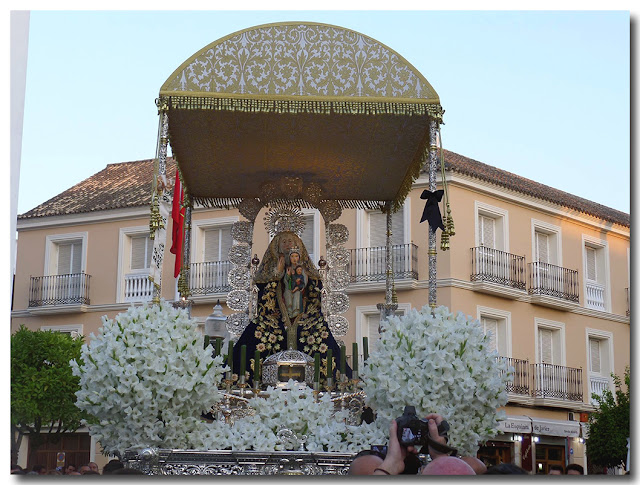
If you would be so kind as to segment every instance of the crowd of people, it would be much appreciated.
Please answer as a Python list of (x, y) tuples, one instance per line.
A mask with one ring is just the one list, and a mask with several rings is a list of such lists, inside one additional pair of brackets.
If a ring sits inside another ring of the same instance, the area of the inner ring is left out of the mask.
[(138, 470), (129, 468), (125, 468), (124, 464), (119, 459), (111, 459), (103, 468), (101, 473), (96, 462), (90, 462), (77, 467), (73, 464), (68, 464), (63, 467), (57, 467), (49, 470), (45, 465), (39, 464), (34, 465), (30, 471), (25, 470), (18, 465), (11, 465), (11, 474), (26, 475), (118, 475), (143, 474)]
[[(428, 453), (431, 459), (424, 467), (417, 457), (417, 449), (413, 446), (402, 446), (398, 438), (398, 428), (396, 420), (391, 421), (389, 431), (389, 441), (387, 446), (383, 447), (384, 452), (375, 449), (364, 450), (356, 455), (349, 468), (349, 475), (469, 475), (530, 474), (525, 470), (516, 464), (506, 463), (488, 467), (478, 458), (470, 456), (455, 456), (455, 450), (447, 447), (447, 437), (438, 434), (438, 426), (443, 422), (443, 417), (436, 413), (427, 415), (424, 419), (428, 422), (429, 435), (428, 444)], [(569, 464), (566, 469), (566, 474), (570, 475), (575, 474), (584, 475), (583, 467), (577, 464)], [(564, 467), (551, 466), (549, 474), (565, 474)]]

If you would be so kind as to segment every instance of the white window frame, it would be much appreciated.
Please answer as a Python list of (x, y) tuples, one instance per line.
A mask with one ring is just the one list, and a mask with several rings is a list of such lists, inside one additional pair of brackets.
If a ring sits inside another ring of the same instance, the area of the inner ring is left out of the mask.
[[(368, 323), (367, 316), (380, 315), (380, 310), (375, 305), (356, 306), (356, 340), (359, 349), (363, 350), (363, 338), (364, 334), (363, 327)], [(407, 315), (411, 309), (411, 303), (398, 303), (398, 310), (402, 310), (404, 315)]]
[[(230, 226), (239, 221), (239, 216), (228, 216), (224, 217), (196, 220), (192, 219), (192, 224), (191, 257), (191, 262), (196, 263), (203, 262), (204, 258), (204, 245), (205, 231)], [(167, 244), (171, 244), (169, 240)]]
[[(586, 296), (587, 292), (587, 263), (586, 248), (589, 247), (596, 250), (596, 258), (598, 257), (598, 253), (600, 250), (603, 259), (602, 270), (604, 274), (602, 281), (597, 281), (604, 286), (604, 303), (605, 311), (610, 312), (611, 310), (611, 283), (608, 242), (606, 240), (583, 234), (582, 239), (582, 294)], [(586, 301), (583, 302), (586, 306)]]
[(606, 374), (602, 373), (596, 375), (599, 377), (607, 378), (608, 382), (608, 388), (612, 390), (612, 383), (610, 373), (614, 372), (614, 346), (613, 333), (604, 330), (591, 328), (587, 327), (585, 330), (585, 340), (587, 381), (589, 396), (588, 394), (589, 402), (591, 402), (591, 384), (590, 379), (592, 375), (591, 369), (590, 350), (590, 346), (589, 342), (591, 338), (596, 339), (601, 341), (601, 346), (604, 341), (608, 347), (608, 362), (607, 362), (609, 371)]
[[(133, 270), (125, 266), (130, 262), (131, 242), (131, 238), (137, 236), (149, 235), (150, 233), (148, 224), (144, 226), (138, 226), (124, 227), (120, 228), (119, 233), (118, 261), (117, 265), (118, 271), (116, 289), (116, 300), (119, 304), (125, 302), (124, 297), (124, 282), (125, 274), (150, 274), (152, 268)], [(166, 256), (168, 251), (164, 251)]]
[(40, 326), (40, 331), (50, 331), (48, 330), (71, 334), (72, 338), (74, 336), (74, 332), (81, 337), (84, 335), (83, 330), (83, 324), (70, 324), (66, 325), (46, 325)]
[(539, 328), (545, 328), (557, 333), (557, 338), (559, 346), (560, 362), (554, 362), (554, 365), (566, 366), (566, 351), (565, 328), (565, 324), (562, 322), (558, 322), (536, 317), (535, 320), (535, 333), (534, 338), (535, 362), (539, 364), (539, 350), (538, 345), (539, 339), (538, 332)]
[(477, 318), (482, 324), (482, 318), (485, 317), (492, 318), (498, 320), (498, 325), (504, 325), (505, 341), (504, 345), (505, 355), (502, 354), (498, 347), (498, 354), (503, 357), (512, 357), (512, 340), (511, 317), (511, 312), (499, 309), (477, 305)]
[[(376, 210), (364, 209), (356, 209), (356, 248), (366, 248), (371, 247), (370, 238), (370, 224), (369, 215), (374, 212), (381, 212)], [(411, 241), (411, 198), (407, 197), (404, 202), (403, 207), (403, 240), (402, 244), (409, 244)]]
[(87, 255), (88, 232), (77, 232), (71, 233), (49, 235), (46, 236), (45, 247), (44, 276), (51, 276), (57, 274), (57, 253), (56, 246), (59, 244), (76, 240), (82, 240), (82, 245), (81, 272), (86, 273)]
[(562, 267), (562, 232), (561, 227), (542, 221), (535, 219), (531, 219), (532, 248), (531, 257), (531, 262), (537, 262), (536, 233), (538, 232), (549, 235), (549, 248), (550, 252), (549, 256), (550, 264)]
[(304, 217), (313, 216), (313, 247), (311, 252), (307, 247), (307, 253), (312, 254), (314, 259), (313, 264), (317, 267), (320, 256), (320, 213), (318, 209), (307, 209), (303, 208), (302, 211)]
[(504, 252), (509, 253), (509, 214), (507, 210), (475, 200), (474, 205), (474, 229), (475, 247), (480, 247), (479, 222), (480, 215), (487, 217), (492, 218), (496, 221), (494, 234), (495, 242), (495, 249)]

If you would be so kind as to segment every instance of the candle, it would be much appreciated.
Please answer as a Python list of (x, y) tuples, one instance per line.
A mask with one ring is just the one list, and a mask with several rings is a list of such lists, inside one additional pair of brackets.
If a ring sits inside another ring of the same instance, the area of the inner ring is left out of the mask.
[(327, 352), (327, 378), (331, 378), (333, 377), (332, 356), (332, 349), (328, 349)]
[(216, 337), (215, 340), (215, 355), (216, 357), (220, 355), (221, 353), (221, 348), (222, 338)]
[(320, 378), (320, 353), (316, 352), (314, 358), (314, 382), (319, 382)]
[(352, 343), (352, 367), (353, 371), (358, 371), (358, 349), (357, 342)]
[(209, 346), (210, 342), (210, 336), (206, 335), (204, 337), (204, 347), (205, 349)]
[(229, 371), (232, 375), (233, 371), (233, 341), (229, 339), (228, 345), (228, 349), (227, 364), (229, 368)]
[(245, 376), (246, 368), (246, 345), (242, 345), (241, 348), (240, 370), (239, 376)]
[(365, 361), (367, 360), (369, 355), (368, 350), (368, 337), (363, 337), (363, 361)]
[(256, 350), (254, 356), (254, 379), (253, 377), (254, 382), (256, 381), (260, 381), (261, 379), (260, 356), (260, 351)]
[(343, 345), (341, 345), (340, 350), (340, 372), (342, 376), (346, 376), (346, 347)]

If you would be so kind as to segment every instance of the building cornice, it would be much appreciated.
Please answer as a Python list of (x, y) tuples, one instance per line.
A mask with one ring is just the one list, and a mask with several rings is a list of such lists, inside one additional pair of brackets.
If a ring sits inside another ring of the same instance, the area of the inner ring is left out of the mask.
[[(581, 224), (590, 228), (611, 233), (629, 239), (631, 231), (622, 226), (582, 213), (576, 212), (561, 205), (549, 202), (485, 181), (463, 174), (447, 172), (447, 182), (471, 189), (497, 198), (541, 211), (557, 217)], [(428, 188), (428, 179), (422, 175), (413, 183), (413, 188)], [(437, 184), (442, 182), (440, 174), (437, 178)]]
[(16, 227), (18, 231), (25, 230), (33, 230), (44, 229), (52, 227), (60, 227), (85, 224), (98, 224), (108, 222), (118, 221), (143, 218), (149, 218), (150, 212), (149, 206), (143, 206), (132, 208), (103, 210), (89, 213), (69, 214), (23, 219), (18, 219)]

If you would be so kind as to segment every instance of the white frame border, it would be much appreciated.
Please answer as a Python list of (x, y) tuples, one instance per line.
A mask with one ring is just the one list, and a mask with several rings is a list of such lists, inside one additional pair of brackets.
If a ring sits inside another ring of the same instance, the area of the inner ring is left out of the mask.
[(561, 349), (560, 350), (560, 363), (555, 365), (560, 365), (566, 367), (566, 351), (565, 328), (565, 324), (562, 322), (551, 321), (543, 318), (535, 317), (534, 322), (534, 359), (535, 363), (541, 363), (537, 361), (539, 353), (538, 350), (538, 331), (539, 327), (550, 329), (554, 331), (558, 331), (560, 336)]
[(474, 247), (479, 247), (479, 238), (478, 229), (479, 217), (480, 213), (487, 214), (495, 219), (502, 218), (503, 246), (502, 251), (509, 253), (509, 223), (508, 210), (493, 206), (483, 202), (476, 200), (474, 202)]
[(485, 316), (488, 317), (494, 317), (501, 320), (504, 320), (506, 333), (506, 354), (502, 357), (512, 357), (512, 339), (511, 316), (511, 312), (494, 308), (477, 305), (477, 318), (481, 325), (481, 317)]

